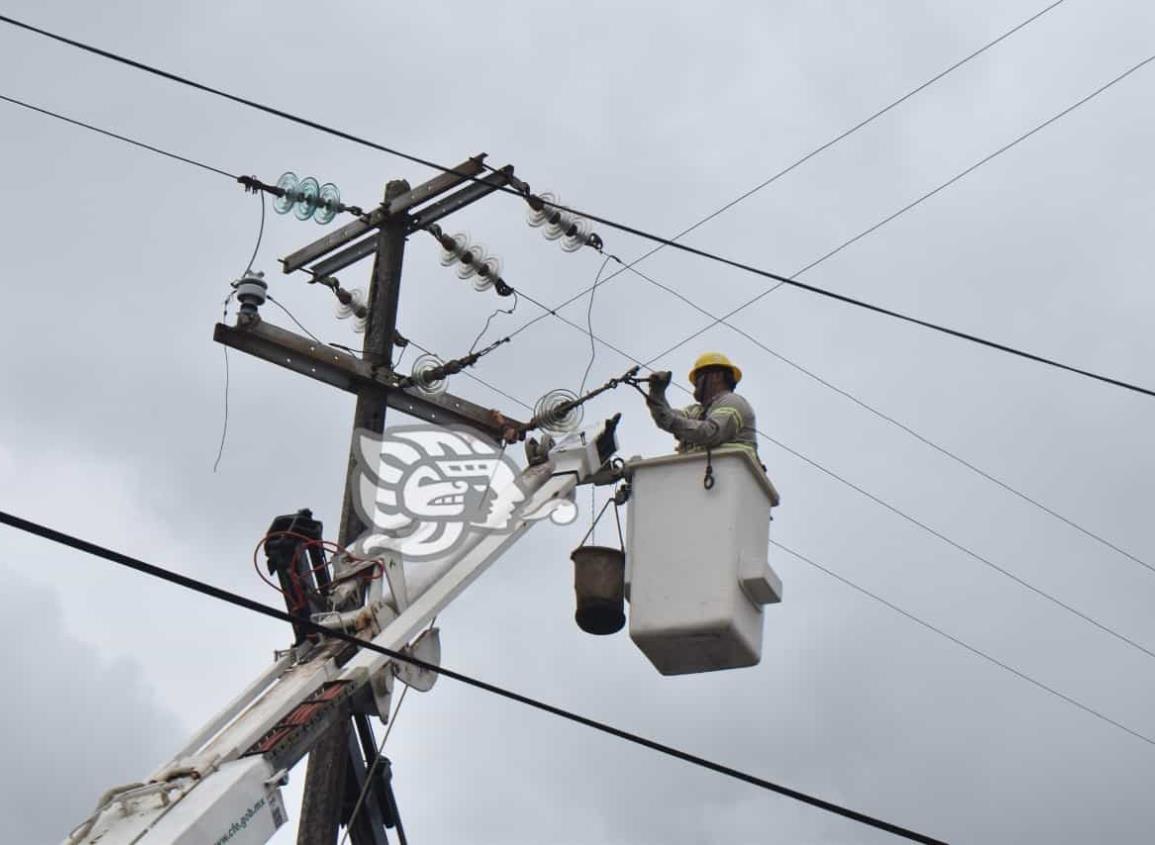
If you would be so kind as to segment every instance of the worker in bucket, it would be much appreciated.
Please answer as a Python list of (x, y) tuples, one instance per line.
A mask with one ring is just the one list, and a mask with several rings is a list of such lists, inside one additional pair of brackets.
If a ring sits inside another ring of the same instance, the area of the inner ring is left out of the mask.
[(689, 381), (693, 384), (696, 403), (680, 410), (671, 408), (665, 394), (672, 377), (669, 371), (655, 372), (649, 378), (648, 407), (657, 426), (675, 436), (678, 452), (695, 452), (729, 446), (744, 448), (758, 461), (754, 411), (745, 399), (733, 391), (742, 376), (742, 371), (723, 354), (709, 351), (698, 357), (689, 373)]

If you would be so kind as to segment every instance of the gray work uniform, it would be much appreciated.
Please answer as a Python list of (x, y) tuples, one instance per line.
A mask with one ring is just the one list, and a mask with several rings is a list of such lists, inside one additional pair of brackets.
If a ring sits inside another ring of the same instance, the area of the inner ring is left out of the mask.
[(754, 458), (758, 459), (755, 419), (753, 409), (744, 398), (730, 391), (724, 391), (716, 396), (707, 407), (697, 403), (680, 410), (671, 408), (662, 394), (649, 404), (651, 414), (658, 427), (673, 434), (678, 441), (677, 452), (695, 452), (727, 446), (737, 446), (748, 450)]

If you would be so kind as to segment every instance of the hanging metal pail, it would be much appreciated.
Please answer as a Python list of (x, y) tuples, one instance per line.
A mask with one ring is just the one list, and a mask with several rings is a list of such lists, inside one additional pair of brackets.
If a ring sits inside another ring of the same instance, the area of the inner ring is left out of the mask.
[(575, 621), (584, 632), (597, 635), (608, 635), (618, 631), (625, 625), (624, 602), (624, 573), (625, 555), (621, 549), (599, 546), (580, 546), (570, 554), (574, 564), (576, 602)]

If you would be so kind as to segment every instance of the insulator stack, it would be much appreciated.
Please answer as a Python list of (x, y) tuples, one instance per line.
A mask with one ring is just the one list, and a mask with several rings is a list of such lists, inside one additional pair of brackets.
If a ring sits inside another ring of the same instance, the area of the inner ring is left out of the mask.
[(502, 265), (500, 258), (496, 256), (490, 256), (483, 245), (473, 243), (468, 233), (460, 232), (451, 236), (431, 229), (441, 245), (440, 263), (446, 267), (458, 264), (456, 275), (463, 280), (470, 280), (475, 290), (483, 291), (496, 286), (498, 293), (503, 296), (509, 295), (512, 291), (501, 277)]
[(558, 240), (563, 250), (573, 252), (587, 245), (600, 250), (602, 246), (601, 238), (592, 231), (592, 224), (585, 218), (556, 207), (562, 205), (560, 197), (550, 192), (544, 192), (539, 195), (531, 195), (526, 199), (530, 206), (527, 212), (527, 221), (530, 226), (536, 228), (543, 228), (543, 235), (548, 240)]
[(332, 221), (338, 212), (344, 209), (339, 189), (332, 183), (319, 184), (317, 179), (311, 176), (300, 180), (293, 172), (285, 172), (276, 183), (276, 188), (283, 192), (274, 203), (274, 210), (281, 214), (293, 213), (298, 219), (303, 221), (313, 218), (318, 224), (325, 225)]

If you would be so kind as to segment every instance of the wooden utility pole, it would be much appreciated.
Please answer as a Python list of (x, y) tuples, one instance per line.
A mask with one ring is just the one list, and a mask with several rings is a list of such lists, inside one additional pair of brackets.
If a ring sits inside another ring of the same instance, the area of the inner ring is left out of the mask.
[[(410, 233), (422, 230), (436, 231), (435, 222), (515, 181), (511, 165), (482, 176), (484, 155), (478, 155), (412, 189), (405, 180), (388, 182), (382, 205), (282, 259), (285, 273), (306, 269), (317, 279), (326, 279), (372, 254), (376, 257), (369, 289), (363, 351), (361, 359), (255, 318), (239, 320), (237, 326), (217, 325), (213, 336), (218, 342), (357, 395), (339, 539), (342, 548), (353, 544), (366, 530), (353, 503), (359, 430), (383, 433), (387, 407), (439, 426), (464, 426), (498, 440), (523, 423), (450, 394), (429, 394), (413, 386), (393, 371), (392, 362), (405, 240)], [(334, 718), (321, 739), (310, 746), (298, 845), (334, 845), (345, 814), (363, 790), (366, 798), (349, 835), (354, 845), (384, 845), (389, 799), (367, 784), (369, 768), (377, 757), (369, 713), (353, 710)], [(339, 662), (350, 660), (357, 650), (339, 652)], [(396, 820), (398, 837), (404, 843), (400, 823)]]
[[(309, 754), (298, 838), (299, 845), (329, 845), (337, 840), (341, 808), (345, 798), (345, 779), (349, 754), (350, 722), (345, 720), (332, 727)], [(368, 311), (362, 358), (372, 366), (391, 370), (406, 232), (404, 219), (389, 219), (380, 228), (375, 261), (368, 293)], [(339, 538), (340, 545), (345, 548), (358, 539), (366, 529), (356, 511), (353, 499), (358, 431), (364, 429), (380, 435), (384, 430), (387, 407), (378, 390), (366, 387), (358, 391), (352, 431)], [(389, 181), (384, 196), (385, 204), (408, 191), (410, 186), (405, 180)]]

